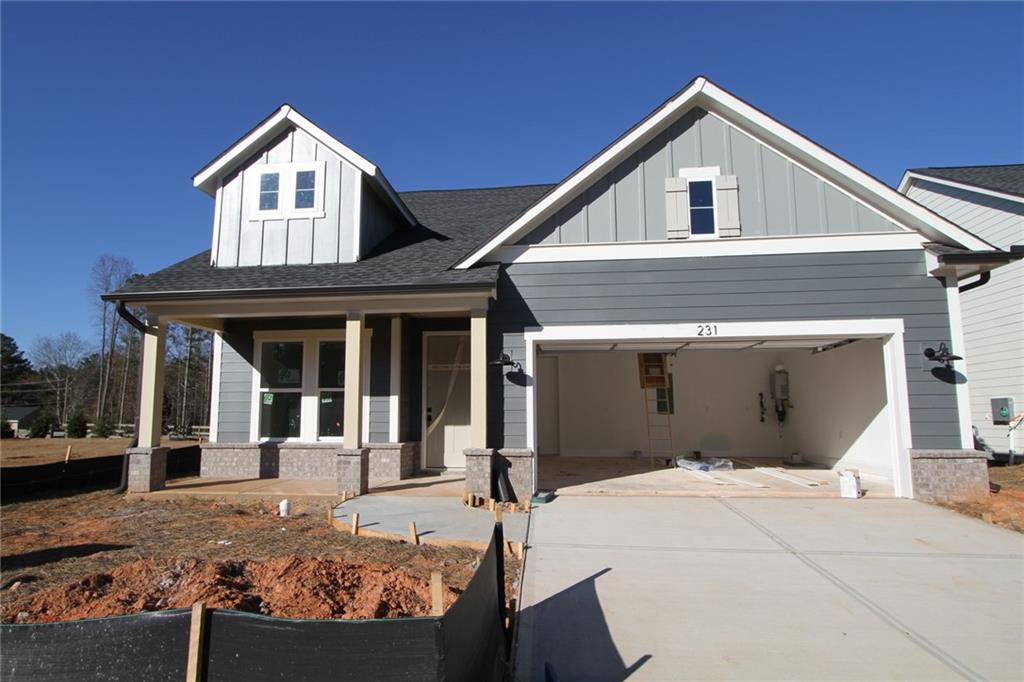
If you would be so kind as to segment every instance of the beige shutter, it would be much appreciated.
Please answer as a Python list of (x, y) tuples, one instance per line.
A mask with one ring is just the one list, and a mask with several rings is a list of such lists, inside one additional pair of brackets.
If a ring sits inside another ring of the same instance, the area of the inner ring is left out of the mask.
[(670, 178), (665, 180), (666, 212), (666, 235), (668, 239), (686, 239), (690, 237), (689, 207), (688, 198), (688, 180), (681, 178)]
[(718, 236), (722, 238), (741, 237), (739, 214), (738, 187), (737, 175), (724, 175), (716, 177), (716, 203)]

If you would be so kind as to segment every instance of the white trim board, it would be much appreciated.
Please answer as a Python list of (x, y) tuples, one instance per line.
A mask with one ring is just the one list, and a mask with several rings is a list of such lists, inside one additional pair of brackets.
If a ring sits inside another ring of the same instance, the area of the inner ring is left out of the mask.
[(662, 241), (504, 246), (496, 251), (497, 261), (504, 263), (534, 263), (614, 260), (637, 260), (669, 258), (851, 252), (920, 250), (925, 241), (920, 234), (905, 232), (883, 232), (841, 235), (816, 235), (704, 240), (666, 240)]
[[(965, 377), (969, 377), (966, 352), (961, 310), (961, 301), (958, 286), (958, 280), (956, 276), (945, 276), (945, 286), (951, 335), (951, 345), (950, 352), (961, 356), (965, 359), (955, 361), (952, 365), (954, 369)], [(961, 448), (974, 450), (969, 381), (955, 384), (959, 425), (961, 440)]]
[(389, 439), (391, 443), (399, 442), (400, 433), (400, 407), (402, 340), (402, 320), (399, 316), (391, 319), (390, 334), (389, 418)]
[(221, 375), (221, 357), (223, 350), (223, 340), (220, 332), (213, 332), (213, 346), (212, 351), (213, 357), (211, 370), (213, 379), (211, 388), (210, 401), (209, 430), (208, 438), (210, 442), (216, 443), (218, 436), (219, 406)]
[[(875, 319), (806, 320), (788, 321), (679, 323), (595, 325), (554, 325), (524, 332), (524, 371), (528, 377), (534, 378), (538, 345), (544, 342), (571, 341), (706, 340), (839, 337), (883, 337), (883, 358), (887, 401), (892, 407), (890, 421), (890, 435), (893, 454), (893, 482), (895, 495), (899, 497), (913, 497), (910, 473), (909, 450), (911, 446), (911, 434), (903, 336), (904, 328), (903, 320), (898, 318)], [(534, 381), (526, 381), (526, 446), (537, 452), (537, 399)], [(715, 336), (709, 339), (705, 334), (708, 324), (715, 325)], [(538, 480), (538, 460), (534, 457), (534, 481)]]
[(1024, 197), (1018, 196), (984, 188), (974, 185), (952, 181), (923, 174), (915, 173), (908, 170), (904, 174), (898, 187), (899, 192), (906, 195), (910, 187), (914, 180), (944, 185), (952, 188), (959, 189), (1006, 200), (1018, 203), (1024, 203)]
[(756, 139), (813, 171), (895, 222), (922, 233), (930, 240), (952, 242), (970, 249), (989, 250), (992, 246), (920, 205), (873, 177), (750, 105), (701, 76), (695, 80), (586, 164), (572, 173), (557, 186), (504, 228), (455, 266), (459, 269), (468, 268), (490, 255), (501, 246), (517, 240), (548, 218), (690, 109), (699, 105)]

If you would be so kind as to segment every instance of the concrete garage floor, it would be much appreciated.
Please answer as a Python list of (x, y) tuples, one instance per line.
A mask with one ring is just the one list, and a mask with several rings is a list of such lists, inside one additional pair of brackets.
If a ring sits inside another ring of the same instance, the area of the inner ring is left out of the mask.
[(544, 663), (551, 662), (561, 680), (810, 679), (1024, 679), (1024, 648), (1021, 637), (1024, 611), (1024, 536), (946, 510), (908, 500), (774, 499), (746, 498), (562, 497), (534, 508), (531, 518), (517, 642), (517, 680), (542, 680)]
[[(653, 468), (648, 458), (547, 456), (541, 458), (538, 465), (540, 489), (557, 491), (559, 495), (677, 496), (746, 497), (840, 497), (838, 473), (830, 469), (809, 466), (791, 467), (776, 459), (734, 461), (735, 470), (721, 472), (718, 483), (707, 480), (707, 476), (657, 463)], [(862, 474), (862, 487), (869, 498), (892, 498), (894, 493), (891, 482), (883, 478)], [(757, 471), (757, 467), (784, 468), (787, 475), (798, 480), (812, 480), (819, 484), (812, 487)]]

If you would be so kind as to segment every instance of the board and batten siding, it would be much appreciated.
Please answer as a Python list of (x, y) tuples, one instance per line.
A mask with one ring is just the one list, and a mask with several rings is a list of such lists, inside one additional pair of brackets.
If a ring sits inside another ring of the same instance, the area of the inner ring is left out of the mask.
[[(252, 406), (252, 386), (255, 348), (254, 331), (284, 330), (340, 329), (344, 327), (344, 319), (317, 318), (303, 320), (229, 321), (223, 335), (219, 387), (217, 443), (250, 442), (250, 423)], [(368, 317), (367, 326), (372, 332), (370, 347), (369, 410), (369, 432), (363, 436), (366, 442), (389, 442), (390, 416), (390, 317)]]
[[(355, 232), (358, 228), (357, 208), (362, 187), (360, 171), (301, 130), (293, 128), (277, 138), (235, 172), (224, 179), (215, 203), (215, 243), (213, 247), (215, 265), (222, 267), (266, 265), (353, 262), (357, 260)], [(259, 165), (311, 161), (325, 162), (324, 194), (323, 201), (324, 217), (268, 220), (249, 220), (252, 198), (245, 195), (245, 173), (259, 173)]]
[[(905, 350), (913, 444), (914, 448), (959, 448), (960, 440), (955, 386), (932, 375), (933, 364), (923, 360), (923, 349), (951, 339), (945, 288), (940, 280), (927, 275), (923, 251), (890, 251), (623, 261), (599, 261), (504, 265), (496, 299), (489, 313), (489, 358), (506, 351), (516, 362), (525, 362), (524, 330), (555, 324), (659, 323), (794, 320), (794, 334), (799, 334), (800, 319), (903, 318)], [(489, 430), (494, 447), (526, 447), (526, 383), (532, 379), (508, 373), (503, 380), (489, 382)]]
[[(992, 425), (990, 398), (1012, 396), (1019, 412), (1024, 410), (1024, 262), (1017, 261), (993, 270), (989, 283), (961, 295), (962, 320), (971, 402), (972, 422), (990, 445), (1001, 452), (1008, 448), (1007, 427)], [(1018, 202), (914, 178), (907, 196), (1001, 249), (1008, 250), (1013, 244), (1024, 244), (1024, 203)]]
[(565, 244), (666, 240), (665, 179), (677, 176), (679, 169), (718, 166), (722, 174), (737, 176), (741, 237), (898, 231), (902, 229), (844, 193), (806, 171), (721, 118), (697, 108), (690, 111), (521, 240), (519, 244)]

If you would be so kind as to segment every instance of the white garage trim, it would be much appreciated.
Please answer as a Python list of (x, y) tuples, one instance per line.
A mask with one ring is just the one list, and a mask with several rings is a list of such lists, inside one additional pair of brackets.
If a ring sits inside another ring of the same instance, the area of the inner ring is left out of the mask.
[[(911, 435), (903, 339), (903, 319), (849, 319), (845, 320), (808, 320), (753, 322), (724, 322), (600, 325), (561, 325), (532, 329), (524, 333), (525, 351), (524, 371), (529, 379), (526, 388), (526, 443), (534, 452), (538, 451), (536, 420), (536, 391), (532, 379), (535, 375), (537, 348), (539, 344), (566, 341), (612, 341), (661, 340), (702, 341), (748, 339), (840, 337), (884, 337), (883, 356), (887, 400), (890, 405), (890, 435), (893, 454), (893, 478), (894, 492), (897, 497), (912, 497), (909, 454)], [(538, 459), (534, 456), (534, 480), (539, 481)]]

